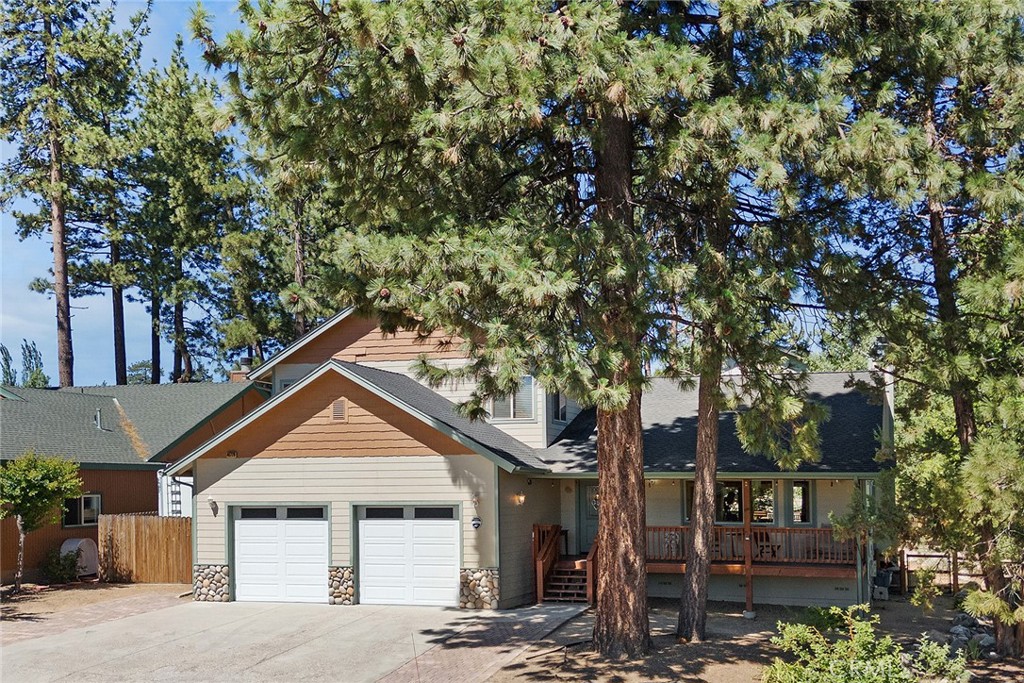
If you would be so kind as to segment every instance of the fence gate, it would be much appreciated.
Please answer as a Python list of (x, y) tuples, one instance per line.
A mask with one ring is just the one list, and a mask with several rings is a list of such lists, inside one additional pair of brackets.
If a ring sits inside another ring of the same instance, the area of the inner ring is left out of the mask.
[(98, 524), (99, 571), (102, 580), (114, 582), (153, 583), (192, 583), (191, 517), (164, 517), (153, 514), (122, 514), (108, 515), (100, 514)]

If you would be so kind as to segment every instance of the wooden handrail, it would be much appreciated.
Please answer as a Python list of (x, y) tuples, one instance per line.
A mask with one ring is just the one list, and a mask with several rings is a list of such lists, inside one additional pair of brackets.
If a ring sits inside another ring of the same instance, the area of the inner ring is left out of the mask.
[(535, 561), (536, 601), (539, 603), (543, 601), (544, 589), (548, 575), (560, 557), (558, 547), (561, 529), (560, 525), (535, 525), (534, 532)]
[(596, 538), (592, 543), (586, 558), (586, 571), (587, 601), (589, 605), (594, 605), (596, 600), (597, 560), (597, 552), (598, 544)]

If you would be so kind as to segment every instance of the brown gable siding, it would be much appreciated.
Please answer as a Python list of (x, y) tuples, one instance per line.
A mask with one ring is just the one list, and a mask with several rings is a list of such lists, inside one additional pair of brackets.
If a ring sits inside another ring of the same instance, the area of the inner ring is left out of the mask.
[(160, 461), (169, 463), (174, 462), (186, 456), (204, 443), (223, 431), (251, 412), (266, 400), (261, 392), (253, 388), (245, 393), (226, 408), (202, 424), (198, 425), (196, 429), (162, 457)]
[[(258, 457), (302, 457), (448, 455), (470, 454), (472, 451), (353, 382), (332, 372), (327, 372), (226, 440), (204, 457), (225, 457), (229, 451), (236, 451), (239, 458)], [(337, 421), (332, 418), (333, 402), (340, 398), (347, 399), (347, 421)]]
[(437, 332), (425, 337), (413, 331), (399, 331), (392, 335), (383, 333), (374, 320), (353, 316), (341, 320), (332, 328), (298, 348), (284, 361), (290, 364), (300, 364), (307, 363), (320, 364), (332, 358), (357, 362), (399, 360), (414, 360), (425, 353), (433, 358), (461, 358), (465, 355), (461, 350), (461, 339)]

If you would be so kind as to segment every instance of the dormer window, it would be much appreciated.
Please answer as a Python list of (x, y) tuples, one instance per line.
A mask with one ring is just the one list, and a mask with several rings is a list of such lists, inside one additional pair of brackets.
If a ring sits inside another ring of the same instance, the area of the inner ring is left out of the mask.
[(521, 378), (519, 390), (514, 394), (504, 397), (496, 397), (492, 399), (491, 416), (493, 420), (507, 420), (534, 419), (534, 380), (532, 376), (525, 376)]

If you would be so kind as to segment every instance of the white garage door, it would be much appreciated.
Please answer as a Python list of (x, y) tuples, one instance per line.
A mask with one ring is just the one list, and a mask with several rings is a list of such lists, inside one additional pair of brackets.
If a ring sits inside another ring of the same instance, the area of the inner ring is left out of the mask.
[(260, 507), (237, 509), (234, 524), (234, 561), (235, 599), (239, 601), (303, 602), (324, 603), (328, 602), (328, 526), (324, 507)]
[[(459, 595), (460, 526), (451, 508), (368, 508), (359, 522), (359, 569), (357, 574), (360, 584), (359, 599), (362, 604), (384, 604), (457, 606)], [(390, 518), (374, 517), (387, 514)]]

